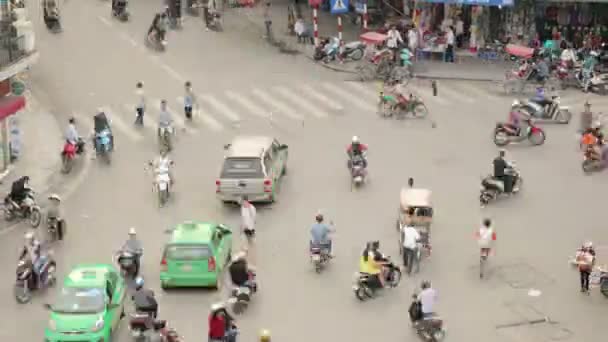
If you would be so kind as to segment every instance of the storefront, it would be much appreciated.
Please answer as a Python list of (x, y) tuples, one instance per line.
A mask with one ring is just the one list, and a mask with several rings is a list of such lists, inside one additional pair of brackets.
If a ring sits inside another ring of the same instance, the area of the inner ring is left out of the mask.
[(14, 136), (15, 124), (10, 122), (12, 115), (25, 108), (26, 101), (24, 96), (18, 95), (14, 95), (11, 91), (11, 80), (7, 78), (7, 80), (0, 82), (0, 172), (5, 171), (12, 161), (11, 142), (12, 140), (14, 145)]
[(602, 41), (608, 42), (608, 0), (595, 0), (561, 1), (546, 0), (535, 2), (535, 18), (536, 30), (541, 41), (550, 40), (565, 40), (573, 44), (574, 47), (578, 48), (582, 47), (586, 44), (598, 46)]
[(502, 24), (508, 8), (514, 5), (513, 0), (420, 0), (415, 2), (414, 7), (414, 21), (419, 29), (423, 32), (433, 32), (444, 31), (447, 27), (451, 26), (455, 28), (456, 33), (459, 37), (458, 46), (474, 50), (480, 46), (484, 46), (485, 42), (500, 38), (504, 31)]

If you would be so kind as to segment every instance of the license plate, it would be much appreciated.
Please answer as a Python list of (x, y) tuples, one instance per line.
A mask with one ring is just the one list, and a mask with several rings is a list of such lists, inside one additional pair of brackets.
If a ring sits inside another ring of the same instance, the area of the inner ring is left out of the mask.
[(192, 266), (190, 265), (185, 265), (181, 267), (181, 270), (186, 272), (190, 272), (192, 270)]

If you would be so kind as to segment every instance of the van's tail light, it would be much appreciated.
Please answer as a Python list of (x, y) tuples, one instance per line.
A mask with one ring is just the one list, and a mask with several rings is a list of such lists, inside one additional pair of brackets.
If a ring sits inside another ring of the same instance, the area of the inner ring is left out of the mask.
[(220, 187), (221, 183), (220, 180), (216, 180), (215, 185), (216, 183), (216, 193), (219, 193), (220, 191)]
[(166, 272), (167, 270), (167, 262), (165, 258), (163, 258), (161, 262), (161, 272)]
[(208, 260), (208, 271), (215, 271), (216, 267), (216, 262), (214, 257), (210, 257)]
[(272, 180), (266, 179), (263, 184), (264, 184), (264, 192), (268, 193), (272, 192)]

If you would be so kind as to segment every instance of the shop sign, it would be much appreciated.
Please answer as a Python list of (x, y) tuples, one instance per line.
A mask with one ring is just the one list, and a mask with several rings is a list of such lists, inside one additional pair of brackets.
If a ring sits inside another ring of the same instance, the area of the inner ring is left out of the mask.
[(322, 1), (323, 0), (308, 0), (309, 5), (312, 7), (316, 7), (321, 5)]
[(343, 14), (348, 12), (349, 10), (349, 1), (347, 0), (330, 0), (330, 10), (331, 14)]

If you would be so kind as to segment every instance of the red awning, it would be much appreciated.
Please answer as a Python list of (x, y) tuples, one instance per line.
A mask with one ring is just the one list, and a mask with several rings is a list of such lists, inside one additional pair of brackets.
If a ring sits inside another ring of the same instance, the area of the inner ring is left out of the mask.
[(506, 52), (510, 55), (518, 57), (527, 59), (532, 57), (534, 53), (534, 49), (523, 46), (511, 44), (508, 44), (505, 49)]
[(11, 115), (24, 108), (26, 104), (25, 96), (8, 95), (0, 98), (0, 121)]
[(380, 44), (384, 42), (388, 37), (387, 35), (375, 32), (367, 32), (365, 33), (360, 35), (360, 40), (364, 43), (374, 45)]

